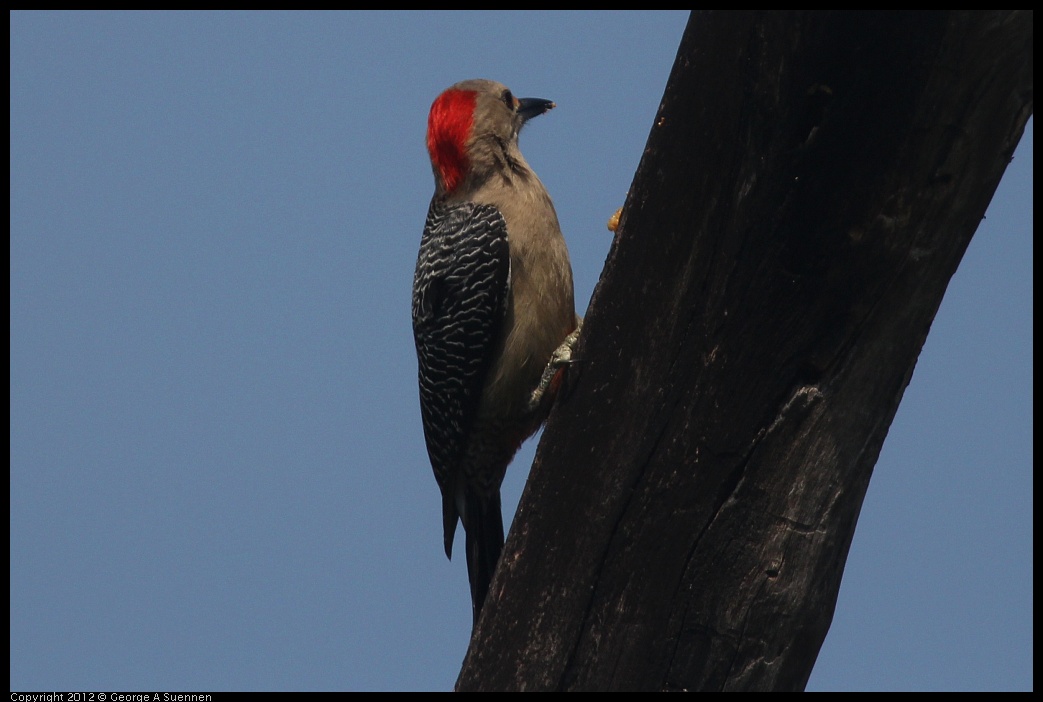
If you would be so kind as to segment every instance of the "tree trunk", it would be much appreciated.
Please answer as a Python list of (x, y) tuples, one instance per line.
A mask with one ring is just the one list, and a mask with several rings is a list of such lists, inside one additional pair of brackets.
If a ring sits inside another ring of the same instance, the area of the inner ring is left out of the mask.
[(947, 285), (987, 207), (1032, 111), (1032, 12), (1022, 11), (852, 12), (695, 12), (688, 25), (605, 269), (594, 294), (564, 394), (547, 426), (499, 567), (457, 685), (460, 690), (803, 690), (832, 619), (846, 557), (874, 464)]

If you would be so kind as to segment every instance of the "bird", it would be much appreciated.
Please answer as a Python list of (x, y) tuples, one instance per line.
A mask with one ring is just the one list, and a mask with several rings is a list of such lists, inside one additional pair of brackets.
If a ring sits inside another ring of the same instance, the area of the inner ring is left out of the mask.
[(450, 560), (458, 522), (463, 525), (472, 609), (472, 626), (476, 628), (504, 543), (500, 490), (507, 468), (523, 441), (532, 435), (547, 418), (582, 322), (575, 312), (573, 274), (568, 251), (551, 197), (518, 148), (519, 133), (530, 120), (556, 107), (554, 102), (540, 98), (517, 98), (505, 85), (485, 78), (458, 82), (437, 95), (429, 111), (426, 139), (435, 185), (420, 243), (412, 291), (412, 320), (417, 356), (421, 417), (428, 455), (442, 499), (443, 543)]

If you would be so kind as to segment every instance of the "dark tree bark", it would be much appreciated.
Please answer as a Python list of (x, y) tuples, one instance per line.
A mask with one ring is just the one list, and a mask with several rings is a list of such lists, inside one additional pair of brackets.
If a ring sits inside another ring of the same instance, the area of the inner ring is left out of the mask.
[(601, 281), (594, 294), (565, 394), (548, 423), (499, 568), (458, 681), (458, 689), (617, 690), (803, 690), (830, 624), (851, 539), (874, 464), (947, 285), (984, 213), (1032, 111), (1032, 13), (1012, 11), (828, 12), (696, 12), (687, 28)]

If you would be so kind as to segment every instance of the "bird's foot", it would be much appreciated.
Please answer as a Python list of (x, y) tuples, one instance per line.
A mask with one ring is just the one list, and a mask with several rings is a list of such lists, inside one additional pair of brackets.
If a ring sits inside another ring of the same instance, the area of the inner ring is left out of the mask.
[(543, 405), (544, 401), (552, 400), (557, 389), (559, 374), (562, 369), (573, 363), (572, 353), (582, 327), (582, 319), (578, 319), (576, 329), (571, 333), (566, 338), (553, 353), (542, 375), (539, 383), (530, 396), (529, 406), (530, 411), (535, 412)]

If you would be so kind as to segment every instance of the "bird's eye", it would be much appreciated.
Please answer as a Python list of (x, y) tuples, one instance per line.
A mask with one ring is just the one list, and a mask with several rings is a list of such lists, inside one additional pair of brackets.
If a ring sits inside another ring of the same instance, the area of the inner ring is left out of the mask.
[(515, 104), (513, 95), (510, 90), (505, 90), (502, 98), (505, 104), (512, 112), (515, 108)]

